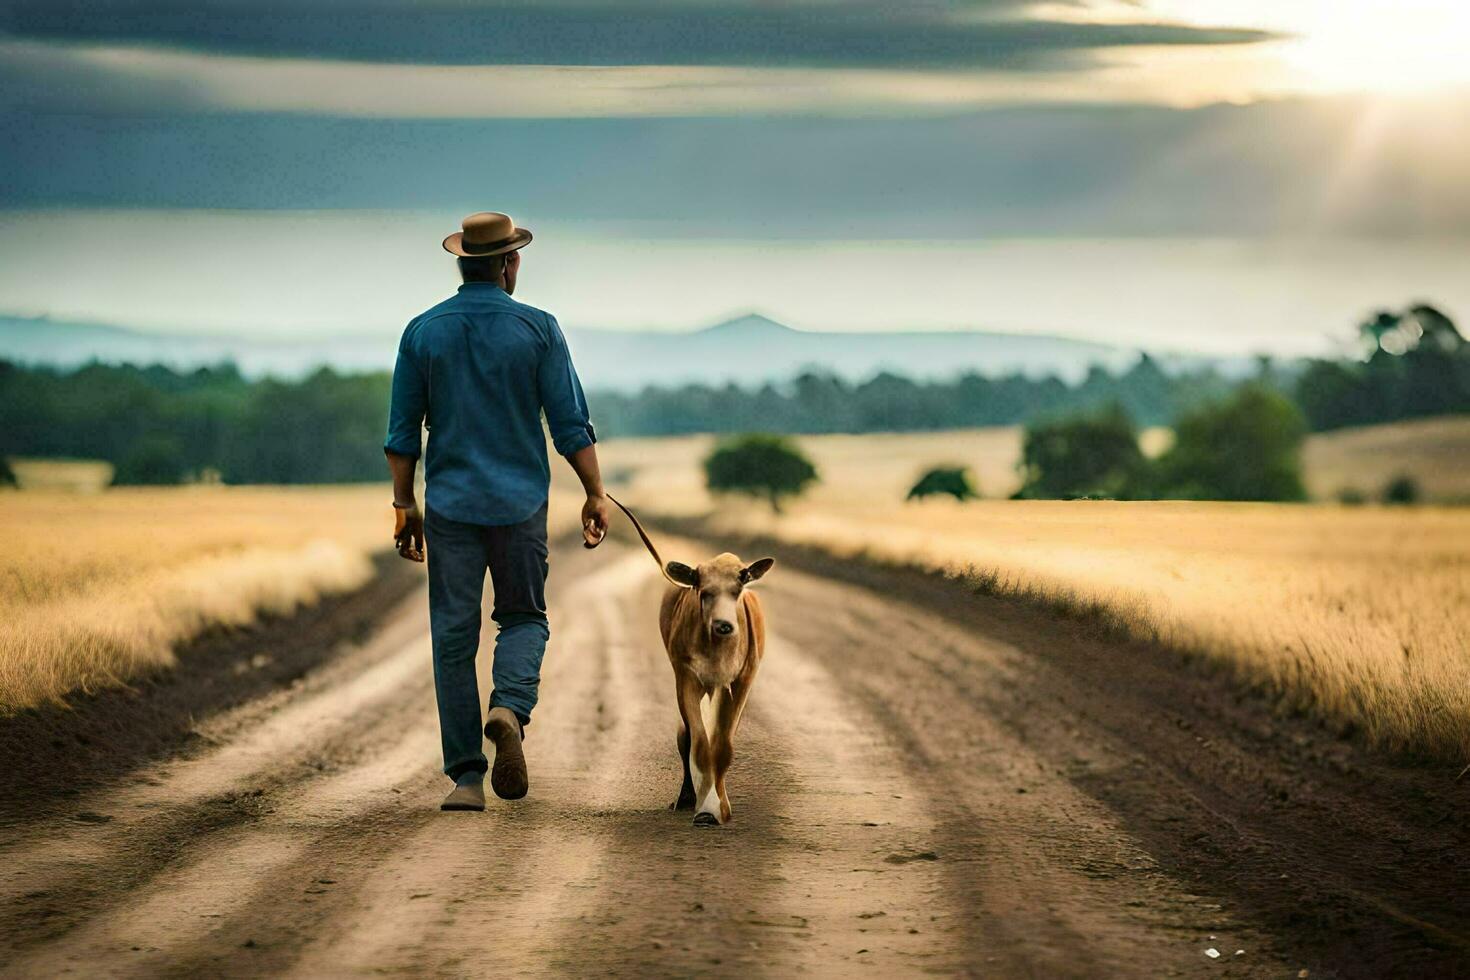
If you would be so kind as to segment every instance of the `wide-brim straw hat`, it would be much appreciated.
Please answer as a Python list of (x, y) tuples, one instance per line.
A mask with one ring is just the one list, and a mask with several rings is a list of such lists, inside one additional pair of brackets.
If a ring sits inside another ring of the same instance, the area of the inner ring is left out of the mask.
[(479, 257), (499, 255), (518, 250), (531, 242), (533, 235), (527, 228), (517, 228), (512, 218), (504, 213), (494, 212), (480, 212), (468, 216), (462, 220), (462, 231), (454, 233), (444, 239), (443, 248), (452, 254), (463, 257)]

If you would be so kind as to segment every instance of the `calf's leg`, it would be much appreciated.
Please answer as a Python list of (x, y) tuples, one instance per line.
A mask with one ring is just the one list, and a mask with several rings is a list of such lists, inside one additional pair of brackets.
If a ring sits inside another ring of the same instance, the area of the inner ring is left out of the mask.
[(676, 678), (680, 709), (689, 738), (686, 757), (694, 793), (696, 813), (694, 819), (696, 826), (722, 823), (722, 811), (716, 786), (713, 748), (706, 725), (703, 702), (705, 693), (697, 678), (685, 671)]
[(715, 786), (719, 801), (722, 823), (731, 819), (732, 813), (725, 785), (725, 778), (734, 755), (733, 743), (751, 687), (754, 674), (753, 669), (730, 686), (726, 695), (719, 702), (712, 736)]
[(682, 781), (678, 796), (669, 807), (674, 810), (692, 810), (695, 805), (695, 794), (689, 765), (691, 740), (688, 727), (682, 719), (675, 739), (682, 769)]
[(723, 824), (731, 819), (732, 813), (725, 787), (725, 775), (733, 758), (733, 743), (729, 732), (717, 729), (712, 740), (712, 759), (715, 776), (715, 791), (719, 814), (719, 822)]

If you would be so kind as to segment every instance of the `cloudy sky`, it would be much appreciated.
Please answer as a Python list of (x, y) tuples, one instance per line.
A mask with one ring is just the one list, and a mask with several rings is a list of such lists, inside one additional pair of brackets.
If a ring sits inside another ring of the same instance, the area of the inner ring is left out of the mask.
[(522, 293), (577, 326), (687, 328), (751, 308), (811, 329), (971, 326), (1199, 350), (1319, 350), (1371, 307), (1427, 299), (1470, 317), (1470, 58), (1470, 8), (1457, 0), (1064, 0), (914, 0), (903, 5), (854, 0), (552, 0), (544, 3), (444, 0), (0, 0), (0, 312), (80, 318), (177, 331), (391, 332), (453, 286), (453, 270), (437, 243), (469, 210), (505, 209), (536, 230)]

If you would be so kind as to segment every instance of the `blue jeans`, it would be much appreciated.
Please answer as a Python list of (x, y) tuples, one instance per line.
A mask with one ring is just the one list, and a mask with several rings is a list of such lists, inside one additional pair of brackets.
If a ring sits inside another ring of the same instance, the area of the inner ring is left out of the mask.
[(545, 505), (528, 519), (514, 525), (490, 526), (453, 521), (429, 510), (425, 519), (434, 673), (445, 773), (453, 779), (470, 770), (486, 771), (488, 762), (482, 750), (482, 720), (475, 664), (479, 644), (485, 571), (490, 571), (494, 598), (492, 617), (498, 628), (492, 668), (493, 690), (488, 705), (508, 707), (525, 726), (537, 702), (540, 668), (549, 634), (544, 593), (547, 574), (547, 509)]

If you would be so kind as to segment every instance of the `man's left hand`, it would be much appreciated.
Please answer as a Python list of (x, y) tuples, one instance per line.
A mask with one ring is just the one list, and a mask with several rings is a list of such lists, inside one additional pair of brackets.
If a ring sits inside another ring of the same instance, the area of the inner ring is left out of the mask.
[(600, 544), (608, 529), (608, 500), (605, 494), (588, 494), (582, 510), (582, 523), (585, 547), (592, 548)]
[(421, 563), (425, 561), (424, 517), (417, 503), (405, 508), (395, 507), (395, 522), (394, 539), (399, 555), (405, 559)]

